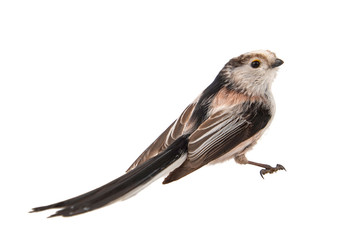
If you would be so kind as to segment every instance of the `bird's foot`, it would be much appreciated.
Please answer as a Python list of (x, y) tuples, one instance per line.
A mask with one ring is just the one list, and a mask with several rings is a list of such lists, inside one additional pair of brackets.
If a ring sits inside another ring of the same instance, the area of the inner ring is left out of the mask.
[(264, 179), (264, 176), (263, 175), (267, 174), (271, 174), (277, 172), (279, 170), (284, 170), (286, 171), (285, 167), (281, 166), (283, 165), (277, 164), (276, 167), (266, 166), (264, 169), (260, 170), (260, 174), (263, 179)]

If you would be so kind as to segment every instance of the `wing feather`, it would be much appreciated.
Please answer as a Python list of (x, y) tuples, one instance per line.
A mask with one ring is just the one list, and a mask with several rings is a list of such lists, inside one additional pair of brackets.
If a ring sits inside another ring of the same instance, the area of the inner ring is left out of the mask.
[(249, 122), (241, 116), (234, 116), (229, 113), (224, 113), (214, 118), (210, 117), (207, 121), (211, 123), (212, 128), (208, 128), (200, 129), (200, 128), (191, 135), (189, 140), (188, 157), (189, 162), (193, 167), (197, 167), (201, 165), (205, 165), (218, 157), (226, 153), (224, 145), (228, 144), (231, 142), (237, 143), (236, 138), (239, 134), (240, 136), (246, 128), (250, 126)]
[(163, 183), (168, 183), (177, 180), (214, 160), (218, 159), (235, 148), (243, 142), (253, 136), (265, 127), (269, 122), (271, 118), (271, 111), (265, 104), (259, 103), (253, 103), (247, 101), (239, 106), (240, 111), (237, 113), (233, 111), (221, 111), (217, 112), (211, 116), (198, 127), (189, 137), (188, 152), (188, 158), (181, 166), (170, 173)]
[(178, 119), (173, 122), (150, 146), (141, 154), (129, 168), (127, 172), (135, 168), (142, 163), (153, 157), (157, 155), (169, 146), (178, 138), (183, 135), (190, 125), (189, 120), (195, 107), (196, 103), (192, 103), (185, 109)]

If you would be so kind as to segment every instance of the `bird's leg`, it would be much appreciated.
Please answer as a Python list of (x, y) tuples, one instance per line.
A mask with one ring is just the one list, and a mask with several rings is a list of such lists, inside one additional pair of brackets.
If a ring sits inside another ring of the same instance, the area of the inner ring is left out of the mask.
[(283, 165), (277, 164), (276, 167), (271, 167), (270, 165), (264, 164), (248, 161), (248, 165), (249, 164), (257, 166), (264, 168), (260, 170), (260, 174), (263, 179), (264, 177), (262, 176), (269, 173), (271, 174), (278, 171), (279, 170), (284, 170), (286, 171), (285, 167), (281, 166)]
[(276, 167), (271, 167), (270, 165), (258, 163), (250, 161), (248, 161), (244, 154), (240, 155), (236, 155), (235, 157), (235, 161), (240, 164), (249, 164), (263, 168), (263, 169), (260, 170), (260, 174), (263, 179), (264, 177), (262, 176), (269, 173), (271, 174), (278, 171), (279, 170), (284, 170), (286, 171), (285, 167), (279, 164), (276, 165)]

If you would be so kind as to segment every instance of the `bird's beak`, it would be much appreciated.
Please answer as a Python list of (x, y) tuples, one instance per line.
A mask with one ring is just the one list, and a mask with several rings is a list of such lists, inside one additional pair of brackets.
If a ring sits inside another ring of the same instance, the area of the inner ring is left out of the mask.
[(281, 66), (284, 62), (283, 60), (277, 58), (273, 64), (270, 66), (273, 68)]

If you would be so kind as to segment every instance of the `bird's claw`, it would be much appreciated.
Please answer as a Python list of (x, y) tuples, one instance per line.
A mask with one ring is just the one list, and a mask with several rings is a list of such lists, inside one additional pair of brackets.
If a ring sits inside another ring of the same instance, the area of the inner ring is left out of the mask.
[(260, 170), (260, 174), (263, 179), (264, 179), (264, 176), (262, 175), (269, 174), (267, 173), (271, 174), (278, 171), (279, 170), (284, 170), (286, 171), (285, 167), (281, 166), (283, 165), (277, 164), (275, 168), (270, 166), (267, 168)]

